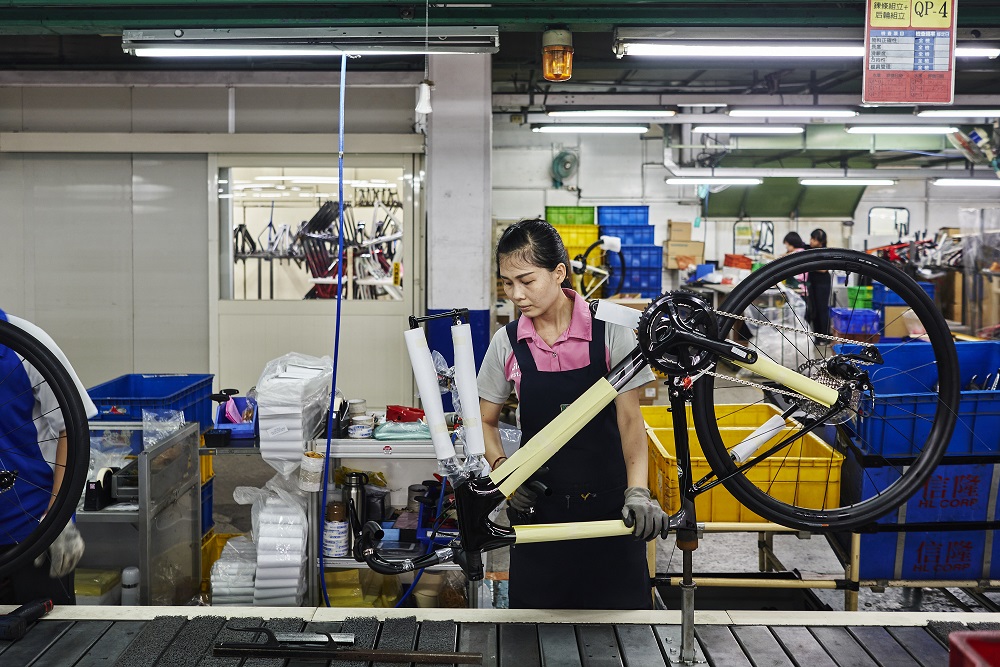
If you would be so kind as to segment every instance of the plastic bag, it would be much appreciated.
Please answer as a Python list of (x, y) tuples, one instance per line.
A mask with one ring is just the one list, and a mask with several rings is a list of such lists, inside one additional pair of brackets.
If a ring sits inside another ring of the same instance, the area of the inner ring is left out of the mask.
[(376, 427), (373, 434), (374, 439), (382, 441), (405, 440), (431, 440), (430, 430), (427, 424), (421, 420), (417, 422), (386, 422)]
[(184, 413), (176, 410), (158, 409), (151, 410), (143, 409), (142, 413), (143, 425), (143, 443), (144, 449), (149, 449), (165, 439), (182, 428), (185, 422)]
[(789, 289), (778, 286), (785, 303), (764, 308), (752, 307), (744, 311), (744, 316), (794, 328), (795, 332), (768, 326), (761, 326), (748, 321), (746, 324), (753, 336), (752, 346), (763, 351), (776, 362), (786, 367), (795, 369), (808, 360), (807, 351), (813, 348), (811, 337), (811, 329), (807, 323), (806, 314), (806, 301), (797, 293)]
[(297, 486), (297, 479), (277, 474), (268, 481), (262, 488), (243, 486), (234, 488), (233, 498), (236, 503), (242, 505), (251, 505), (252, 532), (253, 542), (258, 542), (260, 524), (259, 520), (261, 511), (269, 499), (277, 498), (296, 510), (293, 514), (289, 514), (286, 521), (274, 521), (275, 525), (289, 524), (289, 529), (286, 533), (291, 534), (291, 524), (304, 526), (306, 516), (305, 509), (307, 500), (304, 494)]

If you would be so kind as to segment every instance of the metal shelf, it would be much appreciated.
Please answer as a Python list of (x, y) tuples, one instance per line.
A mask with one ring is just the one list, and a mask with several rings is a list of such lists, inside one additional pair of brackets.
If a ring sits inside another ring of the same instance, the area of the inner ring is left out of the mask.
[[(339, 558), (324, 558), (324, 565), (326, 570), (335, 569), (368, 569), (367, 563), (362, 562), (360, 563), (349, 557), (343, 557)], [(429, 571), (444, 571), (448, 570), (457, 571), (461, 570), (460, 566), (454, 562), (450, 562), (426, 568)]]
[[(333, 439), (331, 443), (330, 458), (362, 458), (377, 459), (381, 458), (406, 459), (436, 459), (434, 448), (431, 440), (380, 441), (373, 439)], [(318, 451), (325, 451), (326, 443), (325, 439), (310, 440), (310, 447)], [(455, 452), (461, 456), (464, 452), (462, 446), (457, 446)]]
[(139, 510), (136, 508), (128, 510), (114, 510), (80, 511), (76, 512), (76, 521), (80, 523), (136, 523), (139, 519)]

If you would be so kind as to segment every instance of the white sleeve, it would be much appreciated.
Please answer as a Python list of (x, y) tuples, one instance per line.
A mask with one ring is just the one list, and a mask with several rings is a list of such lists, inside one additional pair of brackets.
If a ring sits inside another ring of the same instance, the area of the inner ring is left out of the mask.
[[(96, 407), (66, 356), (52, 338), (41, 328), (23, 319), (8, 314), (8, 321), (35, 338), (47, 348), (64, 367), (76, 386), (83, 404), (84, 410), (88, 419), (95, 417), (98, 411)], [(40, 396), (39, 400), (43, 402), (42, 411), (46, 413), (45, 400), (49, 400)], [(54, 396), (50, 398), (54, 403)]]
[(509, 338), (505, 328), (501, 328), (494, 335), (491, 341), (478, 374), (477, 381), (480, 397), (490, 402), (502, 405), (506, 402), (515, 384), (506, 378), (505, 369), (506, 360), (510, 352)]
[[(626, 327), (611, 323), (606, 323), (606, 340), (610, 354), (611, 368), (613, 368), (636, 347), (637, 341), (635, 333)], [(623, 392), (635, 389), (655, 380), (655, 376), (649, 367), (645, 366), (621, 391)]]

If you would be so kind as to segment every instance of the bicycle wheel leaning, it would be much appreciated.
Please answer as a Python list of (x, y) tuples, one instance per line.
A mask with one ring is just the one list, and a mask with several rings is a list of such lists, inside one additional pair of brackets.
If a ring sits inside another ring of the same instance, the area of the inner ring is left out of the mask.
[[(86, 481), (90, 450), (88, 423), (84, 407), (76, 385), (58, 359), (43, 343), (9, 322), (0, 320), (0, 356), (6, 356), (5, 371), (0, 377), (0, 414), (0, 556), (0, 576), (19, 568), (42, 553), (60, 533), (76, 509)], [(35, 404), (50, 407), (32, 410), (14, 409), (15, 402), (31, 392), (40, 399)], [(65, 448), (59, 447), (59, 434), (49, 432), (44, 423), (58, 423), (58, 410), (61, 414), (65, 435)]]
[[(692, 405), (693, 423), (709, 465), (728, 490), (745, 506), (766, 519), (801, 530), (846, 530), (868, 524), (901, 505), (926, 482), (948, 447), (956, 421), (960, 387), (957, 352), (946, 323), (929, 296), (910, 278), (888, 262), (850, 250), (816, 249), (784, 257), (755, 272), (735, 288), (717, 312), (720, 339), (732, 338), (783, 365), (839, 390), (860, 378), (863, 389), (851, 391), (846, 406), (836, 413), (783, 386), (743, 372), (724, 372), (718, 367), (695, 382)], [(868, 284), (876, 280), (895, 295), (896, 304), (880, 321), (876, 312), (847, 304), (833, 311), (833, 329), (827, 337), (810, 331), (805, 322), (805, 300), (784, 283), (802, 273), (825, 271), (832, 276), (846, 273), (850, 283)], [(761, 409), (771, 402), (780, 404), (763, 414), (785, 414), (772, 422), (765, 443), (748, 456), (743, 451), (734, 456), (734, 448), (748, 432), (733, 425), (762, 426)], [(892, 398), (916, 392), (925, 394), (923, 408), (915, 409)], [(875, 343), (881, 359), (875, 362), (860, 353), (871, 350), (859, 343)], [(817, 439), (817, 433), (825, 435), (830, 444)]]
[(621, 251), (604, 250), (601, 240), (590, 245), (583, 255), (577, 258), (582, 262), (582, 266), (578, 272), (580, 276), (580, 292), (586, 299), (611, 297), (621, 292), (624, 283), (625, 273), (625, 265), (624, 256)]

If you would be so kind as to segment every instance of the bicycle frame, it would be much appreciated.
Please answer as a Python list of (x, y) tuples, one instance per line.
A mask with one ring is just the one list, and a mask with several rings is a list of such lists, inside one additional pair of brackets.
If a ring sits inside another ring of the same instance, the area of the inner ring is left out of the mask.
[[(376, 545), (383, 535), (378, 523), (370, 522), (359, 531), (356, 522), (355, 559), (366, 562), (372, 569), (385, 574), (396, 574), (453, 560), (457, 561), (472, 581), (483, 578), (481, 554), (486, 551), (517, 544), (631, 535), (633, 530), (620, 520), (508, 526), (497, 525), (490, 518), (491, 514), (594, 417), (615, 400), (619, 393), (648, 363), (638, 345), (628, 356), (487, 476), (463, 480), (455, 485), (456, 502), (461, 545), (459, 549), (445, 548), (413, 560), (389, 561), (378, 553)], [(674, 335), (684, 342), (700, 346), (760, 375), (783, 385), (836, 412), (840, 398), (838, 391), (784, 367), (734, 342), (710, 340), (693, 331), (679, 331)], [(693, 497), (724, 480), (701, 486), (692, 481), (685, 408), (690, 380), (674, 376), (670, 381), (676, 444), (682, 486), (681, 509), (669, 518), (669, 530), (691, 531), (696, 528)], [(777, 449), (804, 435), (811, 428), (806, 428), (771, 448)], [(596, 316), (600, 317), (600, 306), (593, 306)], [(751, 466), (770, 452), (746, 464)]]

